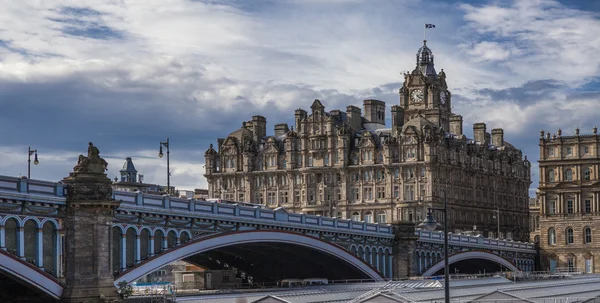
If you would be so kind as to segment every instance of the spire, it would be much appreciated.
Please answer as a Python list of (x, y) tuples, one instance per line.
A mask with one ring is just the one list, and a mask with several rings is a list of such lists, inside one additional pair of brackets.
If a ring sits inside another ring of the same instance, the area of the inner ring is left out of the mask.
[(434, 67), (434, 56), (431, 50), (426, 46), (427, 40), (423, 40), (423, 45), (418, 51), (416, 57), (416, 70), (419, 70), (423, 75), (437, 77), (437, 73)]

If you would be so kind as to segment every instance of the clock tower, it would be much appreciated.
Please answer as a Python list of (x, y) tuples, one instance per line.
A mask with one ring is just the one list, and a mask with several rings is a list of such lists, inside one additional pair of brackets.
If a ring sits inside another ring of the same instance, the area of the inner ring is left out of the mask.
[(426, 46), (426, 40), (424, 40), (423, 45), (418, 51), (416, 57), (416, 67), (412, 72), (404, 74), (404, 82), (402, 87), (399, 92), (400, 96), (400, 105), (404, 110), (404, 123), (416, 117), (421, 116), (442, 128), (446, 131), (449, 131), (449, 118), (451, 115), (451, 95), (447, 88), (445, 80), (446, 76), (443, 69), (438, 74), (434, 67), (434, 57), (432, 51)]

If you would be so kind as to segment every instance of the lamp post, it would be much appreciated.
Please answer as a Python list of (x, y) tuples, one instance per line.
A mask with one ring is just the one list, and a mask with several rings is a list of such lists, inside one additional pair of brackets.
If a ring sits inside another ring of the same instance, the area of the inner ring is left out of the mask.
[(439, 211), (443, 213), (444, 217), (444, 279), (445, 303), (450, 303), (449, 278), (449, 261), (448, 256), (449, 252), (448, 243), (448, 229), (447, 208), (447, 204), (446, 193), (447, 192), (443, 191), (444, 195), (444, 206), (442, 209), (436, 208), (429, 208), (426, 219), (417, 226), (430, 231), (434, 231), (438, 224), (433, 216), (433, 211)]
[(159, 155), (158, 153), (159, 158), (162, 158), (164, 154), (163, 153), (162, 147), (164, 146), (166, 148), (167, 152), (167, 193), (171, 195), (170, 184), (170, 175), (171, 177), (170, 168), (170, 159), (169, 154), (170, 156), (169, 145), (169, 138), (167, 137), (166, 141), (162, 141), (160, 142)]
[(495, 216), (494, 216), (497, 220), (497, 238), (500, 239), (500, 225), (499, 218), (500, 220), (499, 212), (500, 214), (499, 209), (499, 208), (498, 206), (496, 210), (494, 210), (495, 214)]
[(30, 146), (28, 148), (28, 173), (27, 178), (30, 179), (31, 163), (31, 156), (34, 155), (34, 165), (38, 165), (39, 164), (37, 150), (38, 149), (32, 150)]

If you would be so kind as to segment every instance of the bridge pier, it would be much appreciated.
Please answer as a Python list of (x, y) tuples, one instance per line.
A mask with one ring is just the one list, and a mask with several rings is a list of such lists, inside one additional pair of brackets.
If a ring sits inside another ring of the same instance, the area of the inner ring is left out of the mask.
[[(97, 150), (92, 150), (88, 154), (88, 159), (80, 155), (80, 161), (70, 176), (62, 180), (67, 187), (65, 223), (65, 246), (66, 250), (65, 267), (65, 287), (61, 301), (72, 303), (88, 303), (121, 301), (115, 287), (111, 267), (111, 253), (112, 233), (111, 228), (115, 210), (121, 203), (112, 199), (111, 181), (104, 173), (103, 159), (99, 158)], [(90, 149), (95, 148), (90, 142)]]
[(395, 279), (407, 278), (416, 275), (414, 259), (417, 238), (419, 237), (415, 235), (415, 227), (414, 223), (405, 221), (399, 221), (392, 224), (394, 235), (395, 236), (392, 248), (392, 277)]

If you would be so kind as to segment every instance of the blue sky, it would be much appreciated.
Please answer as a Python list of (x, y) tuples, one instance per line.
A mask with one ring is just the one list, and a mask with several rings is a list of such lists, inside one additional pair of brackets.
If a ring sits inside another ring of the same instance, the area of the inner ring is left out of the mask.
[(436, 28), (428, 31), (428, 46), (433, 50), (438, 71), (443, 68), (453, 95), (454, 112), (464, 115), (466, 133), (470, 136), (472, 122), (485, 122), (489, 128), (505, 128), (505, 139), (522, 150), (533, 162), (533, 188), (537, 187), (538, 131), (563, 129), (569, 135), (577, 127), (589, 134), (599, 119), (600, 85), (600, 1), (507, 0), (503, 1), (366, 0), (206, 0), (84, 0), (80, 1), (5, 1), (0, 17), (0, 174), (15, 176), (27, 174), (27, 145), (39, 150), (40, 165), (32, 167), (32, 178), (59, 180), (69, 174), (79, 154), (86, 152), (88, 140), (95, 143), (109, 163), (108, 176), (116, 177), (125, 157), (131, 156), (147, 182), (166, 183), (166, 161), (157, 157), (159, 142), (170, 136), (171, 150), (172, 184), (185, 189), (205, 187), (203, 155), (209, 144), (240, 127), (243, 121), (258, 113), (266, 116), (270, 133), (275, 123), (292, 122), (294, 108), (308, 108), (316, 97), (329, 109), (361, 104), (364, 98), (386, 100), (388, 107), (397, 103), (402, 72), (414, 68), (416, 51), (422, 45), (424, 23), (434, 23)]

